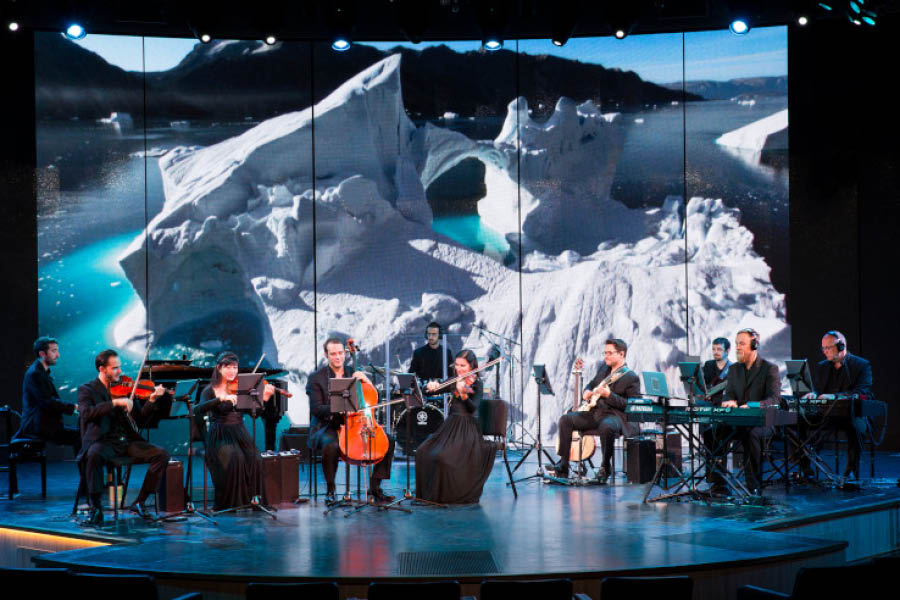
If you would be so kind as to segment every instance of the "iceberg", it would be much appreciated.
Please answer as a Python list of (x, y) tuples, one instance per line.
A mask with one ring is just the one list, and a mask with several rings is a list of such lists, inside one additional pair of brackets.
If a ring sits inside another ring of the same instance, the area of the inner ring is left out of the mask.
[[(610, 198), (610, 187), (625, 135), (619, 116), (561, 97), (552, 116), (542, 124), (531, 119), (524, 98), (513, 99), (500, 134), (493, 140), (475, 140), (429, 123), (417, 128), (407, 117), (401, 95), (399, 55), (393, 55), (360, 72), (312, 108), (267, 119), (242, 134), (209, 147), (176, 147), (160, 158), (165, 205), (120, 257), (120, 264), (143, 305), (125, 315), (114, 329), (119, 345), (145, 338), (150, 328), (159, 335), (226, 310), (252, 314), (261, 324), (263, 351), (290, 372), (289, 388), (298, 393), (320, 358), (310, 349), (332, 332), (364, 340), (367, 349), (389, 346), (408, 361), (409, 339), (433, 319), (447, 324), (450, 332), (468, 336), (464, 343), (483, 356), (487, 350), (472, 326), (477, 324), (522, 342), (513, 373), (517, 388), (524, 379), (524, 425), (533, 431), (536, 416), (535, 391), (527, 376), (533, 362), (546, 364), (557, 396), (542, 401), (545, 440), (552, 439), (557, 417), (570, 406), (570, 366), (576, 356), (584, 356), (588, 373), (598, 366), (606, 337), (613, 335), (629, 342), (628, 363), (635, 370), (666, 370), (676, 390), (675, 361), (708, 347), (712, 339), (751, 324), (762, 333), (766, 357), (787, 358), (790, 344), (783, 297), (771, 284), (768, 265), (752, 249), (753, 234), (740, 224), (740, 213), (719, 199), (669, 197), (659, 209), (630, 209)], [(484, 162), (487, 195), (477, 203), (482, 221), (522, 247), (522, 263), (506, 265), (434, 232), (425, 188), (443, 173), (469, 156)], [(292, 422), (308, 421), (308, 404), (300, 393), (288, 410)], [(313, 113), (315, 117), (315, 186), (313, 179)], [(519, 193), (523, 239), (518, 241)], [(504, 364), (500, 379), (508, 382), (510, 365)], [(316, 216), (316, 249), (313, 245), (313, 209)]]

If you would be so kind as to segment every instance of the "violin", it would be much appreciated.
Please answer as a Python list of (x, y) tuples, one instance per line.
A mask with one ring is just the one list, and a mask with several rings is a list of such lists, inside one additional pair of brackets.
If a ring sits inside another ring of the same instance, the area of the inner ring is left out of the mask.
[[(363, 394), (359, 411), (345, 415), (345, 422), (338, 430), (338, 440), (340, 452), (345, 461), (351, 464), (367, 465), (379, 463), (386, 455), (389, 448), (389, 441), (382, 427), (375, 421), (372, 409), (378, 405), (378, 392), (372, 384), (365, 381), (359, 380)], [(352, 366), (356, 371), (356, 353), (360, 350), (352, 338), (347, 341)]]
[[(232, 381), (227, 383), (226, 388), (226, 393), (230, 395), (236, 395), (238, 392), (238, 379), (236, 378)], [(274, 391), (275, 391), (288, 398), (292, 398), (292, 394), (288, 392), (288, 391), (273, 385)], [(269, 381), (263, 378), (262, 383), (263, 386), (267, 385), (271, 385)]]
[[(157, 384), (148, 379), (143, 379), (136, 382), (130, 377), (126, 375), (122, 375), (118, 382), (110, 386), (109, 390), (111, 397), (116, 398), (131, 397), (134, 390), (134, 396), (142, 401), (150, 399), (155, 390)], [(173, 393), (173, 390), (167, 390), (167, 393)]]

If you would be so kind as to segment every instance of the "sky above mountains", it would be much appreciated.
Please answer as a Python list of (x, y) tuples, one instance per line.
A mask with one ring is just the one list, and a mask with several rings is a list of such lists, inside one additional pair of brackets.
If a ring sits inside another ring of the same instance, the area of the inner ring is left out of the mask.
[[(688, 33), (636, 35), (621, 40), (605, 37), (572, 39), (562, 48), (555, 47), (549, 40), (508, 40), (504, 48), (533, 55), (544, 54), (636, 72), (643, 80), (660, 84), (682, 80), (710, 80), (723, 81), (737, 78), (787, 75), (787, 27), (754, 28), (746, 36), (737, 36), (726, 30)], [(166, 71), (177, 65), (198, 42), (194, 39), (163, 38), (99, 35), (89, 35), (76, 43), (98, 54), (108, 62), (129, 71)], [(465, 41), (461, 42), (434, 42), (417, 44), (390, 42), (367, 42), (371, 46), (384, 50), (400, 46), (416, 49), (443, 44), (458, 52), (478, 51), (481, 42)]]

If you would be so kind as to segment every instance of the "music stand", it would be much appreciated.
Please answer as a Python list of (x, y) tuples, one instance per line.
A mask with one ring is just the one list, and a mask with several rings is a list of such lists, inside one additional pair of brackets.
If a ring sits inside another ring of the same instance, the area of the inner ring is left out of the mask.
[(795, 397), (799, 397), (808, 393), (814, 393), (814, 389), (808, 364), (805, 358), (800, 360), (786, 360), (786, 367), (787, 371), (786, 376), (789, 380), (792, 393)]
[(699, 361), (687, 361), (678, 363), (680, 374), (680, 379), (685, 385), (690, 399), (695, 402), (695, 397), (707, 398), (708, 389), (703, 374), (702, 367)]
[[(345, 416), (350, 413), (356, 412), (363, 394), (361, 384), (357, 378), (330, 378), (328, 382), (328, 392), (332, 417), (339, 415)], [(352, 500), (350, 489), (350, 466), (349, 461), (345, 460), (345, 494), (341, 499), (330, 504), (324, 512), (325, 516), (339, 507), (357, 507), (366, 505), (367, 503)], [(349, 448), (348, 427), (344, 426), (344, 442), (345, 448)]]
[[(400, 391), (404, 400), (404, 405), (407, 410), (405, 414), (405, 429), (406, 449), (410, 448), (410, 417), (412, 413), (408, 412), (410, 409), (424, 406), (423, 394), (415, 374), (411, 373), (395, 373)], [(397, 505), (408, 499), (415, 505), (427, 505), (448, 508), (445, 504), (419, 498), (410, 491), (410, 452), (406, 451), (406, 488), (402, 497), (382, 507), (385, 508), (402, 508)]]
[(181, 511), (169, 514), (157, 519), (166, 522), (180, 520), (185, 520), (186, 517), (197, 516), (207, 520), (217, 526), (217, 522), (205, 511), (195, 509), (192, 499), (193, 484), (192, 477), (192, 468), (193, 458), (191, 452), (193, 439), (192, 434), (192, 428), (194, 416), (191, 400), (199, 384), (199, 379), (177, 381), (173, 396), (170, 418), (186, 418), (188, 426), (188, 448), (187, 457), (188, 463), (187, 467), (185, 491), (185, 508)]
[(546, 476), (543, 470), (541, 454), (543, 452), (551, 463), (553, 462), (552, 458), (543, 446), (541, 439), (541, 395), (544, 394), (555, 396), (547, 376), (546, 370), (544, 365), (534, 364), (532, 374), (536, 383), (537, 417), (537, 434), (535, 441), (519, 461), (516, 468), (524, 462), (532, 450), (537, 450), (538, 466), (535, 474), (507, 483), (509, 485), (523, 481), (535, 479), (542, 482)]

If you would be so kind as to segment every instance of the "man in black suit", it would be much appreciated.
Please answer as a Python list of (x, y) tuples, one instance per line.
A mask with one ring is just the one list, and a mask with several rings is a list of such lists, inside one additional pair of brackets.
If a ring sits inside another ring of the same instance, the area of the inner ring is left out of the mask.
[[(332, 503), (336, 501), (335, 475), (338, 467), (339, 453), (338, 431), (344, 420), (343, 415), (332, 415), (329, 393), (329, 378), (355, 378), (371, 384), (365, 374), (345, 364), (345, 351), (344, 344), (339, 338), (328, 338), (323, 346), (328, 363), (309, 376), (306, 390), (310, 405), (310, 424), (309, 445), (311, 449), (322, 451), (322, 470), (326, 481), (326, 502)], [(387, 453), (383, 459), (374, 466), (371, 476), (369, 495), (377, 503), (384, 503), (392, 501), (394, 497), (384, 493), (381, 488), (381, 480), (390, 478), (391, 467), (394, 451), (394, 441), (389, 435), (390, 443)]]
[(43, 335), (35, 340), (33, 348), (37, 358), (26, 372), (22, 385), (23, 413), (21, 425), (14, 437), (37, 439), (71, 446), (77, 456), (81, 447), (81, 436), (77, 428), (65, 427), (62, 416), (74, 414), (76, 406), (70, 403), (61, 402), (49, 368), (55, 365), (60, 355), (57, 340)]
[[(849, 353), (845, 336), (839, 332), (832, 329), (823, 336), (821, 345), (825, 360), (819, 362), (813, 376), (813, 388), (819, 399), (833, 399), (839, 394), (856, 394), (873, 398), (872, 386), (873, 380), (871, 365), (867, 360)], [(844, 472), (844, 477), (859, 476), (859, 466), (862, 437), (868, 429), (868, 420), (864, 417), (833, 418), (831, 424), (835, 430), (845, 432), (848, 442), (848, 463)], [(805, 472), (809, 465), (809, 459), (805, 457), (802, 465)], [(806, 398), (815, 396), (811, 392)], [(805, 437), (805, 432), (801, 432), (801, 436)]]
[[(556, 477), (569, 477), (569, 458), (573, 431), (599, 430), (603, 458), (603, 462), (598, 474), (598, 482), (605, 483), (610, 475), (613, 447), (615, 438), (620, 435), (636, 435), (638, 431), (637, 425), (627, 421), (625, 411), (628, 398), (640, 396), (640, 381), (638, 375), (626, 366), (627, 345), (622, 339), (612, 338), (605, 341), (604, 364), (583, 391), (582, 397), (584, 401), (589, 401), (596, 394), (598, 400), (590, 410), (581, 412), (570, 412), (560, 417), (558, 424), (560, 440), (559, 449), (560, 459), (554, 469)], [(615, 381), (607, 385), (601, 385), (604, 379), (616, 372), (621, 373)]]
[(137, 463), (150, 463), (137, 499), (129, 507), (131, 511), (144, 518), (149, 518), (143, 503), (149, 495), (157, 490), (169, 459), (169, 453), (164, 449), (149, 443), (142, 439), (135, 425), (148, 419), (156, 409), (156, 400), (167, 391), (161, 386), (157, 386), (145, 404), (138, 399), (120, 398), (113, 399), (110, 394), (110, 386), (118, 382), (121, 374), (121, 363), (116, 351), (107, 349), (99, 353), (94, 361), (99, 377), (78, 387), (78, 404), (83, 434), (83, 446), (80, 458), (91, 506), (89, 517), (84, 524), (97, 525), (104, 521), (100, 499), (103, 489), (103, 470), (106, 463), (114, 457), (129, 456)]
[[(728, 357), (731, 344), (727, 338), (721, 337), (713, 339), (712, 350), (713, 359), (705, 362), (702, 368), (704, 381), (708, 390), (727, 381), (728, 372), (732, 364)], [(713, 425), (701, 426), (701, 435), (705, 446), (712, 454), (716, 451), (727, 435), (724, 428)], [(707, 480), (712, 486), (710, 492), (715, 493), (724, 493), (727, 489), (721, 475), (712, 469), (707, 469)], [(709, 402), (716, 406), (720, 405), (724, 398), (724, 389), (709, 397)], [(720, 468), (724, 468), (725, 456), (715, 455), (710, 457), (718, 463)]]
[[(736, 337), (736, 363), (730, 366), (722, 407), (736, 407), (745, 408), (753, 404), (761, 407), (778, 406), (781, 398), (781, 388), (778, 367), (759, 356), (760, 336), (755, 330), (748, 328), (739, 331)], [(762, 443), (773, 434), (772, 427), (735, 427), (735, 436), (741, 443), (743, 450), (743, 464), (747, 487), (753, 495), (761, 495), (761, 461)]]

